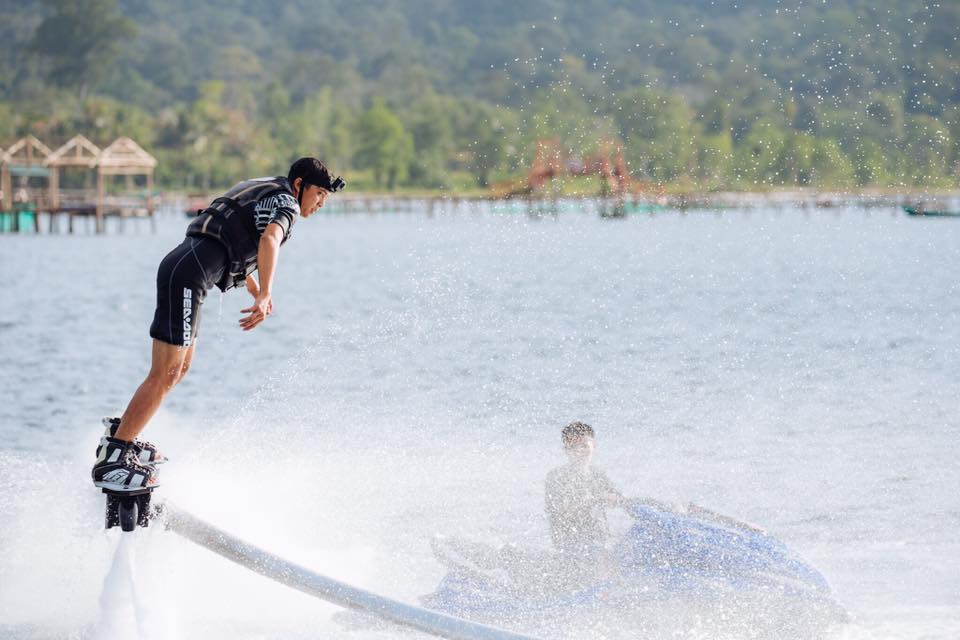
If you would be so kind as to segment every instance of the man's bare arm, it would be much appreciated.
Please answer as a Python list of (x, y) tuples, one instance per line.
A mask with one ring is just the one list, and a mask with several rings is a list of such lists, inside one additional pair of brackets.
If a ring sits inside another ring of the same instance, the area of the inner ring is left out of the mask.
[(246, 287), (249, 293), (255, 298), (259, 293), (260, 288), (257, 279), (251, 274), (246, 277)]
[(252, 306), (241, 310), (241, 312), (250, 314), (240, 320), (241, 327), (246, 331), (254, 328), (262, 322), (272, 311), (272, 285), (278, 259), (280, 245), (283, 238), (283, 227), (277, 223), (269, 223), (261, 236), (258, 248), (258, 261), (259, 289)]

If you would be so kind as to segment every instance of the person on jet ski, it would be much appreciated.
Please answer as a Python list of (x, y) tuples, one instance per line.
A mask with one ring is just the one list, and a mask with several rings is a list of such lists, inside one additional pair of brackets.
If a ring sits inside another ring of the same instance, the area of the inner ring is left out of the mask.
[(554, 549), (539, 549), (510, 544), (497, 546), (458, 538), (438, 537), (432, 543), (434, 554), (458, 576), (469, 575), (475, 584), (515, 599), (532, 598), (541, 599), (580, 590), (614, 577), (618, 569), (606, 516), (606, 509), (616, 507), (632, 512), (637, 505), (649, 506), (662, 511), (676, 511), (674, 507), (652, 499), (630, 499), (615, 487), (603, 471), (591, 464), (595, 446), (593, 427), (582, 422), (573, 422), (562, 429), (562, 440), (569, 460), (567, 464), (549, 471), (546, 478), (545, 505)]
[[(434, 539), (434, 553), (449, 569), (435, 591), (421, 599), (429, 609), (482, 621), (501, 622), (506, 619), (545, 620), (594, 620), (580, 615), (607, 611), (619, 626), (623, 614), (660, 602), (659, 598), (689, 598), (689, 604), (710, 602), (729, 603), (730, 596), (759, 594), (766, 606), (779, 590), (792, 603), (802, 598), (831, 612), (837, 608), (822, 575), (786, 549), (778, 540), (766, 538), (756, 527), (692, 504), (688, 507), (667, 504), (651, 499), (630, 499), (617, 489), (602, 471), (591, 464), (595, 446), (593, 429), (580, 421), (564, 426), (561, 437), (570, 462), (547, 473), (545, 505), (555, 549), (527, 548), (512, 544), (498, 546), (453, 538)], [(610, 507), (624, 508), (633, 517), (633, 526), (613, 544), (605, 512)]]
[(610, 534), (606, 513), (606, 508), (621, 508), (628, 510), (635, 505), (642, 504), (668, 511), (674, 511), (673, 506), (651, 499), (630, 499), (614, 486), (602, 470), (591, 464), (596, 447), (594, 429), (589, 425), (576, 420), (562, 429), (562, 440), (569, 462), (552, 470), (547, 475), (545, 485), (545, 506), (554, 548), (568, 558), (596, 562), (603, 556)]

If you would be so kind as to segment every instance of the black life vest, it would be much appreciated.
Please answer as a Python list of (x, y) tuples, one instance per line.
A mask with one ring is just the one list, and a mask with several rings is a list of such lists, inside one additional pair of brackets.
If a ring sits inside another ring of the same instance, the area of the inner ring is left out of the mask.
[[(221, 197), (217, 198), (190, 223), (185, 235), (195, 237), (210, 237), (220, 242), (227, 249), (228, 265), (217, 285), (223, 291), (244, 284), (246, 277), (257, 269), (257, 254), (261, 234), (256, 225), (256, 204), (265, 198), (283, 193), (293, 196), (289, 184), (284, 177), (248, 180), (237, 185)], [(290, 236), (287, 229), (281, 244)]]

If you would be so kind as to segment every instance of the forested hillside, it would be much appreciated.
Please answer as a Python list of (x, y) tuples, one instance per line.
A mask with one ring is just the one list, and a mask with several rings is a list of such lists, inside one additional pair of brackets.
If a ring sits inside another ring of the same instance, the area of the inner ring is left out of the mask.
[(378, 0), (373, 2), (326, 0), (0, 0), (0, 147), (28, 131), (55, 145), (79, 131), (100, 143), (122, 133), (136, 138), (161, 159), (161, 183), (172, 187), (203, 188), (227, 184), (242, 176), (277, 171), (298, 154), (313, 153), (367, 187), (463, 187), (519, 175), (529, 165), (537, 138), (557, 138), (572, 154), (587, 153), (605, 139), (622, 141), (633, 174), (683, 188), (716, 189), (803, 185), (831, 187), (956, 186), (960, 177), (960, 2), (835, 0), (817, 2), (762, 0), (683, 0), (674, 4), (644, 0), (559, 1)]

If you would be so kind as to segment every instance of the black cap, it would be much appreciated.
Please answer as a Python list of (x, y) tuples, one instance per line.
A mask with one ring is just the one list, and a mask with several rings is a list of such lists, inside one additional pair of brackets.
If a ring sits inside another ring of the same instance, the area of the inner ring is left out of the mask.
[(338, 176), (333, 176), (324, 164), (318, 159), (314, 157), (302, 157), (292, 164), (288, 173), (288, 179), (291, 184), (298, 178), (302, 179), (303, 183), (318, 186), (331, 192), (341, 191), (345, 186), (344, 180)]

